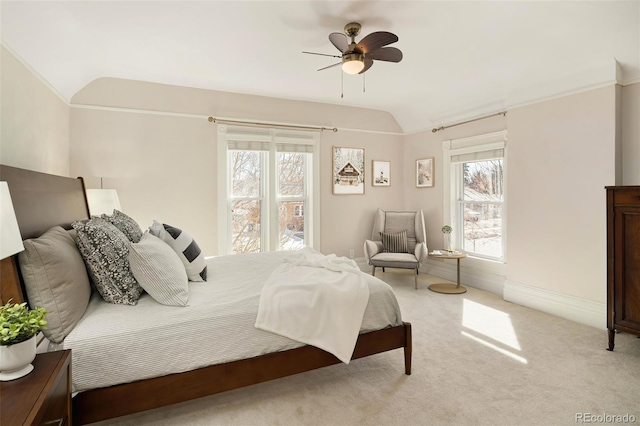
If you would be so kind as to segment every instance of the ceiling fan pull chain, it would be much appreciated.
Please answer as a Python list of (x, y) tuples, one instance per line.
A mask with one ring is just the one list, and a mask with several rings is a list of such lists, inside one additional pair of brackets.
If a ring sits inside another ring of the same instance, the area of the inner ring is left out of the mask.
[(363, 93), (367, 92), (366, 91), (366, 74), (363, 73)]
[(343, 73), (342, 71), (340, 72), (341, 78), (341, 100), (344, 96), (344, 92), (343, 77)]

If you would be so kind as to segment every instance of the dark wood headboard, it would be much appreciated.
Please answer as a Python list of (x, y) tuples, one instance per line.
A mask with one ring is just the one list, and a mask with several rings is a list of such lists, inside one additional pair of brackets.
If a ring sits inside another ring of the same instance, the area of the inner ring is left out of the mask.
[[(7, 166), (0, 164), (0, 181), (7, 181), (21, 234), (23, 240), (40, 236), (53, 226), (61, 226), (66, 229), (70, 229), (72, 221), (90, 218), (83, 178), (64, 177)], [(11, 298), (13, 302), (21, 302), (26, 300), (19, 279), (16, 256), (3, 260), (0, 267), (0, 303), (4, 303)]]

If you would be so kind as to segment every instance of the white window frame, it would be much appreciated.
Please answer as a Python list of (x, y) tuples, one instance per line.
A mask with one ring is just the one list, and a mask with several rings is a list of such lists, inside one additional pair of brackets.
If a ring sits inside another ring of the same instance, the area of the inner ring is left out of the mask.
[[(459, 208), (462, 198), (462, 174), (460, 170), (462, 165), (452, 164), (452, 156), (499, 149), (503, 149), (503, 189), (504, 193), (502, 221), (502, 249), (503, 257), (499, 260), (492, 258), (487, 260), (505, 264), (507, 260), (507, 186), (508, 182), (507, 171), (507, 130), (465, 138), (443, 141), (443, 224), (449, 224), (453, 229), (451, 238), (456, 248), (462, 248), (464, 212)], [(481, 255), (469, 254), (474, 258), (486, 260)], [(443, 234), (443, 247), (447, 244), (447, 237)]]
[[(218, 255), (231, 254), (232, 250), (231, 241), (231, 183), (229, 177), (229, 143), (235, 141), (247, 141), (269, 144), (269, 151), (263, 151), (262, 166), (262, 184), (260, 197), (267, 203), (267, 207), (261, 210), (261, 251), (275, 251), (279, 249), (278, 209), (280, 201), (301, 201), (307, 204), (304, 217), (305, 245), (319, 251), (320, 245), (320, 178), (319, 131), (307, 131), (227, 125), (218, 123), (217, 128), (218, 201)], [(277, 193), (278, 187), (277, 164), (277, 148), (280, 143), (289, 146), (302, 145), (311, 146), (311, 161), (307, 161), (305, 173), (306, 179), (303, 196), (281, 196)]]

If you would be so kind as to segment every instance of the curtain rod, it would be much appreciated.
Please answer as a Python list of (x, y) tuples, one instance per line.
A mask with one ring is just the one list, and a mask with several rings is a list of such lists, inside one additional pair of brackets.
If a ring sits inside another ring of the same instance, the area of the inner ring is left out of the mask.
[(442, 126), (437, 128), (433, 128), (432, 131), (433, 133), (453, 127), (473, 122), (489, 118), (500, 115), (506, 116), (507, 115), (507, 111), (503, 111), (497, 113), (478, 118), (446, 126)]
[(211, 116), (207, 118), (209, 122), (225, 124), (238, 124), (254, 126), (263, 127), (272, 127), (290, 129), (320, 130), (321, 131), (330, 130), (334, 132), (338, 131), (337, 127), (331, 128), (315, 126), (302, 126), (296, 125), (274, 124), (262, 122), (254, 122), (237, 120), (217, 119)]

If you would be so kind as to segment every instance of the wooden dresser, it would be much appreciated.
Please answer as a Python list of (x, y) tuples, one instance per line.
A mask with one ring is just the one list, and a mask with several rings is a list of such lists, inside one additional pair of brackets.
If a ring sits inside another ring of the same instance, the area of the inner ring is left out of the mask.
[(33, 363), (34, 370), (26, 376), (12, 381), (0, 382), (1, 404), (0, 424), (9, 426), (28, 425), (49, 425), (54, 426), (71, 425), (71, 350), (65, 350), (41, 354), (37, 355)]
[(613, 351), (616, 331), (632, 333), (640, 336), (640, 186), (616, 186), (606, 187), (607, 195), (607, 324), (609, 341), (608, 350)]

